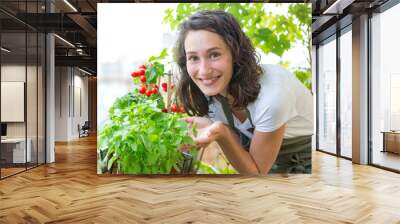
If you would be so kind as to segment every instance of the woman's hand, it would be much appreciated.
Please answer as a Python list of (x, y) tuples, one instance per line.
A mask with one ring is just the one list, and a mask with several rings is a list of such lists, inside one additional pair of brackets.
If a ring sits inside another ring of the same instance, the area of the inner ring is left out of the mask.
[(218, 121), (217, 122), (213, 122), (213, 121), (207, 118), (201, 117), (187, 117), (182, 120), (186, 121), (189, 125), (190, 130), (194, 124), (197, 130), (197, 135), (195, 136), (192, 132), (192, 136), (197, 146), (203, 147), (218, 139), (222, 134), (223, 123)]

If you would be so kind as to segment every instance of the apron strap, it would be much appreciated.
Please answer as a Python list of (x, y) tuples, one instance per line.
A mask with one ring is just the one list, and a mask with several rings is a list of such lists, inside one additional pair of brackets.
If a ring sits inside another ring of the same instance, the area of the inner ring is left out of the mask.
[[(216, 97), (221, 104), (226, 118), (228, 122), (230, 127), (237, 133), (240, 138), (241, 144), (247, 152), (249, 150), (251, 142), (251, 139), (245, 135), (238, 129), (235, 127), (234, 123), (234, 119), (229, 105), (227, 100), (224, 96), (220, 95), (217, 95)], [(251, 117), (249, 112), (247, 108), (246, 107), (246, 112), (252, 126), (251, 130), (249, 131), (253, 132), (254, 128), (253, 122), (251, 121)]]
[(226, 98), (225, 97), (221, 95), (217, 95), (216, 97), (221, 104), (226, 118), (229, 124), (232, 128), (236, 129), (234, 125), (234, 119), (228, 103)]

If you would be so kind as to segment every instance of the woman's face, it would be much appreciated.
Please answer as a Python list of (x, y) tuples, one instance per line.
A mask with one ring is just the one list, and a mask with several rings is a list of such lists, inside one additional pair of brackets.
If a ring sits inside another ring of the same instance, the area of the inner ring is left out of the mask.
[(184, 44), (186, 55), (186, 62), (187, 70), (191, 78), (200, 89), (206, 96), (213, 96), (219, 94), (227, 96), (228, 85), (232, 77), (233, 69), (233, 64), (232, 55), (229, 48), (221, 36), (215, 33), (204, 30), (199, 30), (193, 31), (194, 30), (188, 32)]

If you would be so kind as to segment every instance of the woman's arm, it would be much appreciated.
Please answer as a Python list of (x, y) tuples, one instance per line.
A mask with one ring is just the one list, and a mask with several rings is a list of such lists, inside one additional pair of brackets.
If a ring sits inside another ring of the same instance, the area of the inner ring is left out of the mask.
[(283, 140), (285, 125), (272, 132), (262, 132), (254, 131), (249, 152), (247, 151), (241, 146), (239, 137), (229, 126), (219, 121), (213, 122), (207, 118), (197, 117), (189, 117), (183, 119), (189, 123), (190, 128), (195, 123), (197, 124), (198, 134), (194, 138), (195, 142), (200, 145), (207, 145), (213, 141), (217, 141), (227, 158), (239, 173), (244, 174), (267, 174), (275, 161), (280, 149)]
[(267, 174), (271, 168), (277, 157), (283, 140), (285, 125), (272, 132), (262, 132), (254, 131), (249, 152), (243, 149), (235, 132), (228, 126), (221, 123), (216, 131), (217, 133), (216, 139), (228, 159), (239, 173), (244, 174)]

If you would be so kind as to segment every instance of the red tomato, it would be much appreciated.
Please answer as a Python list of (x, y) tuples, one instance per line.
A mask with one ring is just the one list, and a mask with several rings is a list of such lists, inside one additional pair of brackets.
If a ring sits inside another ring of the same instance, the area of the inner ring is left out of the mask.
[(175, 105), (177, 104), (172, 104), (171, 107), (171, 111), (173, 112), (177, 112), (178, 110), (177, 106)]
[(152, 94), (151, 90), (146, 90), (146, 94), (145, 92), (146, 96), (150, 97), (149, 96)]
[(146, 93), (146, 87), (144, 86), (140, 86), (139, 89), (139, 93), (144, 94)]
[(140, 81), (143, 83), (147, 82), (145, 81), (147, 80), (145, 75), (141, 75), (143, 76), (140, 76)]
[(162, 88), (165, 88), (166, 89), (168, 84), (164, 82), (161, 84)]
[(151, 89), (152, 94), (157, 94), (158, 93), (158, 89), (154, 87)]
[(131, 73), (131, 77), (134, 77), (132, 78), (138, 77), (138, 73), (135, 71)]
[(140, 76), (144, 76), (145, 74), (145, 69), (141, 69), (137, 71), (138, 75)]
[(139, 65), (139, 69), (143, 69), (146, 70), (146, 65), (144, 64), (140, 66)]

